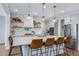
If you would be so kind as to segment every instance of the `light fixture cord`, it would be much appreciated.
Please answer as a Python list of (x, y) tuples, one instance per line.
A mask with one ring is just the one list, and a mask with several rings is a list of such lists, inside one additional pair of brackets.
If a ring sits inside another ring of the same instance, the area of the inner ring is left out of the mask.
[(28, 15), (30, 15), (30, 3), (28, 3)]
[(43, 13), (43, 17), (42, 18), (46, 17), (44, 15), (44, 7), (45, 3), (42, 3)]
[(54, 7), (54, 19), (55, 17), (55, 10), (56, 6), (52, 6)]

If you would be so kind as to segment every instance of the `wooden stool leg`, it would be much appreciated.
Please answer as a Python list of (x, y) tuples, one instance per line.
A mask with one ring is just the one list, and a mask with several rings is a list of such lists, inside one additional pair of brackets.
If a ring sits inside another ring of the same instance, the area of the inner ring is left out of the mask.
[(72, 53), (74, 57), (74, 52), (72, 48)]
[(72, 48), (72, 53), (74, 57), (74, 50), (75, 50), (73, 45)]
[(65, 54), (69, 56), (67, 48), (66, 47), (66, 51), (67, 53)]
[(11, 56), (12, 48), (13, 47), (10, 47), (9, 56)]

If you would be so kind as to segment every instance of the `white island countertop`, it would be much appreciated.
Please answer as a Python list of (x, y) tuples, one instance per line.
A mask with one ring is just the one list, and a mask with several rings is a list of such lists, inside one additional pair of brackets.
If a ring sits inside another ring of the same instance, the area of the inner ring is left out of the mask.
[(59, 36), (48, 35), (44, 36), (36, 36), (28, 35), (30, 36), (25, 35), (27, 36), (13, 36), (13, 46), (24, 45), (32, 44), (31, 43), (33, 39), (43, 39), (43, 42), (45, 42), (47, 38), (55, 38), (55, 41)]

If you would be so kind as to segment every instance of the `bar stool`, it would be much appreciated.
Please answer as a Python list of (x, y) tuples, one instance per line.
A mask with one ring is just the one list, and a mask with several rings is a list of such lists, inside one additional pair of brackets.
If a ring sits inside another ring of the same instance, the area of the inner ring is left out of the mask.
[[(10, 37), (7, 39), (9, 39), (9, 43), (10, 47), (9, 56), (13, 55), (11, 54), (12, 50), (12, 49), (16, 47), (19, 47), (17, 46), (14, 47), (13, 44), (13, 40), (12, 36), (8, 36)], [(20, 47), (19, 45), (21, 54), (22, 56), (21, 46)], [(19, 53), (18, 52), (18, 54), (19, 54)]]
[(72, 50), (75, 50), (73, 46), (72, 37), (71, 36), (67, 36), (65, 40), (64, 41), (66, 51), (65, 55), (68, 55), (69, 57), (68, 50), (66, 49), (71, 49), (73, 55), (74, 55), (74, 51)]
[[(50, 56), (51, 56), (51, 52), (53, 51), (55, 56), (54, 47), (53, 46), (55, 44), (55, 38), (47, 38), (46, 42), (43, 43), (44, 46), (45, 46), (45, 53), (47, 53), (47, 54), (49, 53), (49, 48), (50, 48)], [(46, 51), (46, 48), (48, 51)], [(53, 50), (52, 50), (53, 49)]]
[(31, 49), (31, 56), (35, 56), (33, 55), (32, 54), (33, 51), (37, 51), (37, 54), (36, 54), (38, 57), (38, 51), (40, 50), (41, 53), (39, 54), (42, 55), (42, 46), (43, 44), (42, 39), (33, 39), (31, 44), (28, 45), (28, 57), (29, 55), (29, 49)]
[[(63, 46), (64, 42), (64, 37), (58, 37), (58, 39), (56, 41), (56, 50), (57, 56), (61, 54), (58, 53), (60, 53), (60, 49), (63, 49), (64, 50), (64, 44)], [(59, 48), (62, 46), (63, 48)]]

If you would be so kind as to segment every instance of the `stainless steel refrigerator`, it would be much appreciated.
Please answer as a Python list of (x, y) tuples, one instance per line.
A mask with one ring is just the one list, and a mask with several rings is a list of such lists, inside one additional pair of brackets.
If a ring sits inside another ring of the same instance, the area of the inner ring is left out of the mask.
[(71, 23), (73, 24), (64, 25), (64, 36), (71, 35), (73, 39), (73, 48), (79, 51), (79, 24)]

